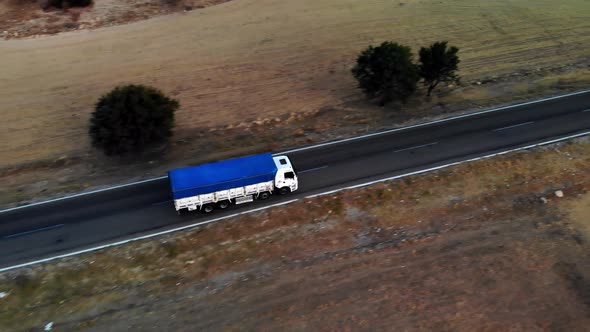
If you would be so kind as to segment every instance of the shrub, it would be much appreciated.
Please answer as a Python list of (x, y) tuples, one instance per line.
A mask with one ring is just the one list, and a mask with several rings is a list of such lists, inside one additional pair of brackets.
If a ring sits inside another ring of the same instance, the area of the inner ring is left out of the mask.
[(432, 91), (440, 82), (459, 82), (459, 77), (456, 73), (458, 69), (458, 65), (460, 61), (457, 54), (459, 50), (458, 48), (453, 46), (449, 47), (448, 48), (446, 40), (442, 42), (437, 42), (426, 48), (422, 47), (419, 52), (420, 62), (419, 68), (420, 74), (424, 81), (424, 84), (428, 87), (427, 96), (430, 96)]
[(416, 90), (419, 78), (417, 66), (412, 61), (413, 56), (410, 47), (391, 42), (385, 42), (376, 47), (370, 46), (362, 52), (357, 59), (357, 63), (352, 70), (353, 75), (359, 83), (359, 87), (371, 98), (379, 98), (381, 106), (390, 101), (399, 100), (405, 102), (410, 95)]
[(139, 152), (149, 146), (165, 142), (172, 134), (172, 129), (174, 121), (174, 113), (180, 105), (177, 101), (167, 97), (157, 89), (140, 85), (127, 85), (129, 86), (118, 87), (100, 98), (91, 117), (89, 133), (94, 147), (101, 149), (108, 155), (119, 155), (134, 152)]

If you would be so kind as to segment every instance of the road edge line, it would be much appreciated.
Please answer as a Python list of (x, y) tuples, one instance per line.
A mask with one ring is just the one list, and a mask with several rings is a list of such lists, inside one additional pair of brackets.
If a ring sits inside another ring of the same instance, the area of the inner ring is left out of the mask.
[(57, 198), (45, 201), (37, 202), (19, 206), (2, 210), (0, 210), (0, 214), (16, 210), (50, 203), (63, 200), (102, 192), (140, 184), (152, 182), (165, 179), (169, 176), (160, 176), (162, 177), (153, 178), (135, 182), (99, 189), (87, 192), (84, 192), (67, 196)]
[(318, 197), (333, 194), (341, 191), (354, 189), (369, 186), (378, 183), (390, 181), (410, 176), (431, 172), (450, 167), (472, 162), (487, 159), (514, 152), (531, 149), (537, 147), (556, 143), (584, 136), (590, 135), (590, 131), (584, 132), (564, 137), (542, 142), (537, 143), (521, 147), (503, 151), (492, 154), (464, 160), (434, 167), (426, 169), (398, 175), (355, 185), (337, 189), (327, 192), (306, 196), (305, 199)]
[(19, 268), (51, 261), (58, 259), (69, 257), (91, 252), (96, 251), (129, 243), (156, 237), (183, 230), (197, 227), (238, 216), (271, 208), (292, 203), (300, 199), (293, 199), (288, 201), (282, 202), (264, 207), (249, 210), (221, 217), (175, 228), (128, 239), (93, 247), (58, 255), (25, 263), (23, 263), (7, 267), (0, 268), (0, 273)]
[(344, 142), (357, 140), (391, 133), (416, 128), (422, 127), (438, 123), (446, 122), (463, 118), (466, 118), (483, 114), (496, 112), (499, 111), (543, 102), (563, 98), (569, 97), (586, 93), (590, 93), (590, 90), (583, 90), (567, 94), (550, 97), (512, 105), (508, 105), (496, 108), (460, 115), (450, 117), (406, 126), (386, 130), (379, 132), (357, 136), (333, 141), (321, 143), (309, 146), (284, 151), (276, 154), (285, 154), (302, 151), (336, 144)]

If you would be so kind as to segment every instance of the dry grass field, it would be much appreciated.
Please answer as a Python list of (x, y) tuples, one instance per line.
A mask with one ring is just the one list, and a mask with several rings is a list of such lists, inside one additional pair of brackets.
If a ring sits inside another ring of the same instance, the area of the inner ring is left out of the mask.
[[(367, 45), (392, 40), (411, 45), (416, 49), (437, 40), (445, 39), (461, 48), (461, 74), (466, 82), (575, 64), (587, 66), (590, 49), (590, 2), (585, 0), (537, 1), (518, 0), (504, 1), (470, 0), (435, 1), (335, 0), (235, 0), (216, 6), (151, 19), (131, 24), (27, 39), (0, 41), (2, 68), (0, 72), (0, 168), (13, 167), (29, 162), (88, 153), (87, 122), (96, 98), (120, 83), (142, 83), (156, 86), (180, 100), (183, 109), (177, 115), (177, 134), (181, 136), (197, 127), (228, 124), (339, 105), (361, 97), (348, 71), (358, 52)], [(455, 99), (476, 97), (454, 95)]]

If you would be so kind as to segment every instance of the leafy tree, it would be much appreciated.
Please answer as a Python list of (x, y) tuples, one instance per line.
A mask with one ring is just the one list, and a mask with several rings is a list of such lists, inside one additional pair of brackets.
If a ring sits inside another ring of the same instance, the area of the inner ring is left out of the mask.
[(108, 155), (117, 155), (140, 151), (148, 146), (166, 141), (171, 136), (174, 119), (174, 112), (180, 107), (178, 102), (165, 96), (162, 92), (154, 88), (140, 85), (128, 85), (121, 87), (117, 87), (100, 98), (91, 117), (89, 133), (94, 147), (102, 149)]
[(459, 82), (459, 77), (456, 73), (460, 61), (457, 54), (459, 50), (457, 47), (448, 47), (446, 41), (433, 43), (429, 48), (422, 47), (419, 52), (420, 62), (419, 68), (420, 74), (424, 81), (424, 83), (428, 88), (427, 96), (430, 96), (433, 89), (441, 82)]
[(376, 47), (370, 46), (362, 52), (357, 59), (357, 63), (352, 70), (353, 75), (359, 83), (359, 87), (371, 98), (380, 98), (380, 106), (390, 101), (399, 100), (405, 102), (410, 95), (415, 91), (419, 78), (417, 66), (412, 61), (413, 56), (410, 47), (391, 42), (384, 42)]

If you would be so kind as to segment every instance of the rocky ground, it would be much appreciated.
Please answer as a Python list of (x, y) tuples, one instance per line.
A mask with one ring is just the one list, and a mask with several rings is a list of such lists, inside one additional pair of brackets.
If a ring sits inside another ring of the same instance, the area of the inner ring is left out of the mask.
[(303, 201), (157, 239), (5, 273), (0, 276), (0, 330), (19, 331), (41, 329), (49, 324), (58, 331), (266, 330), (322, 330), (341, 331), (364, 330), (445, 331), (582, 331), (588, 326), (590, 309), (590, 143), (587, 138), (463, 165), (432, 173)]

